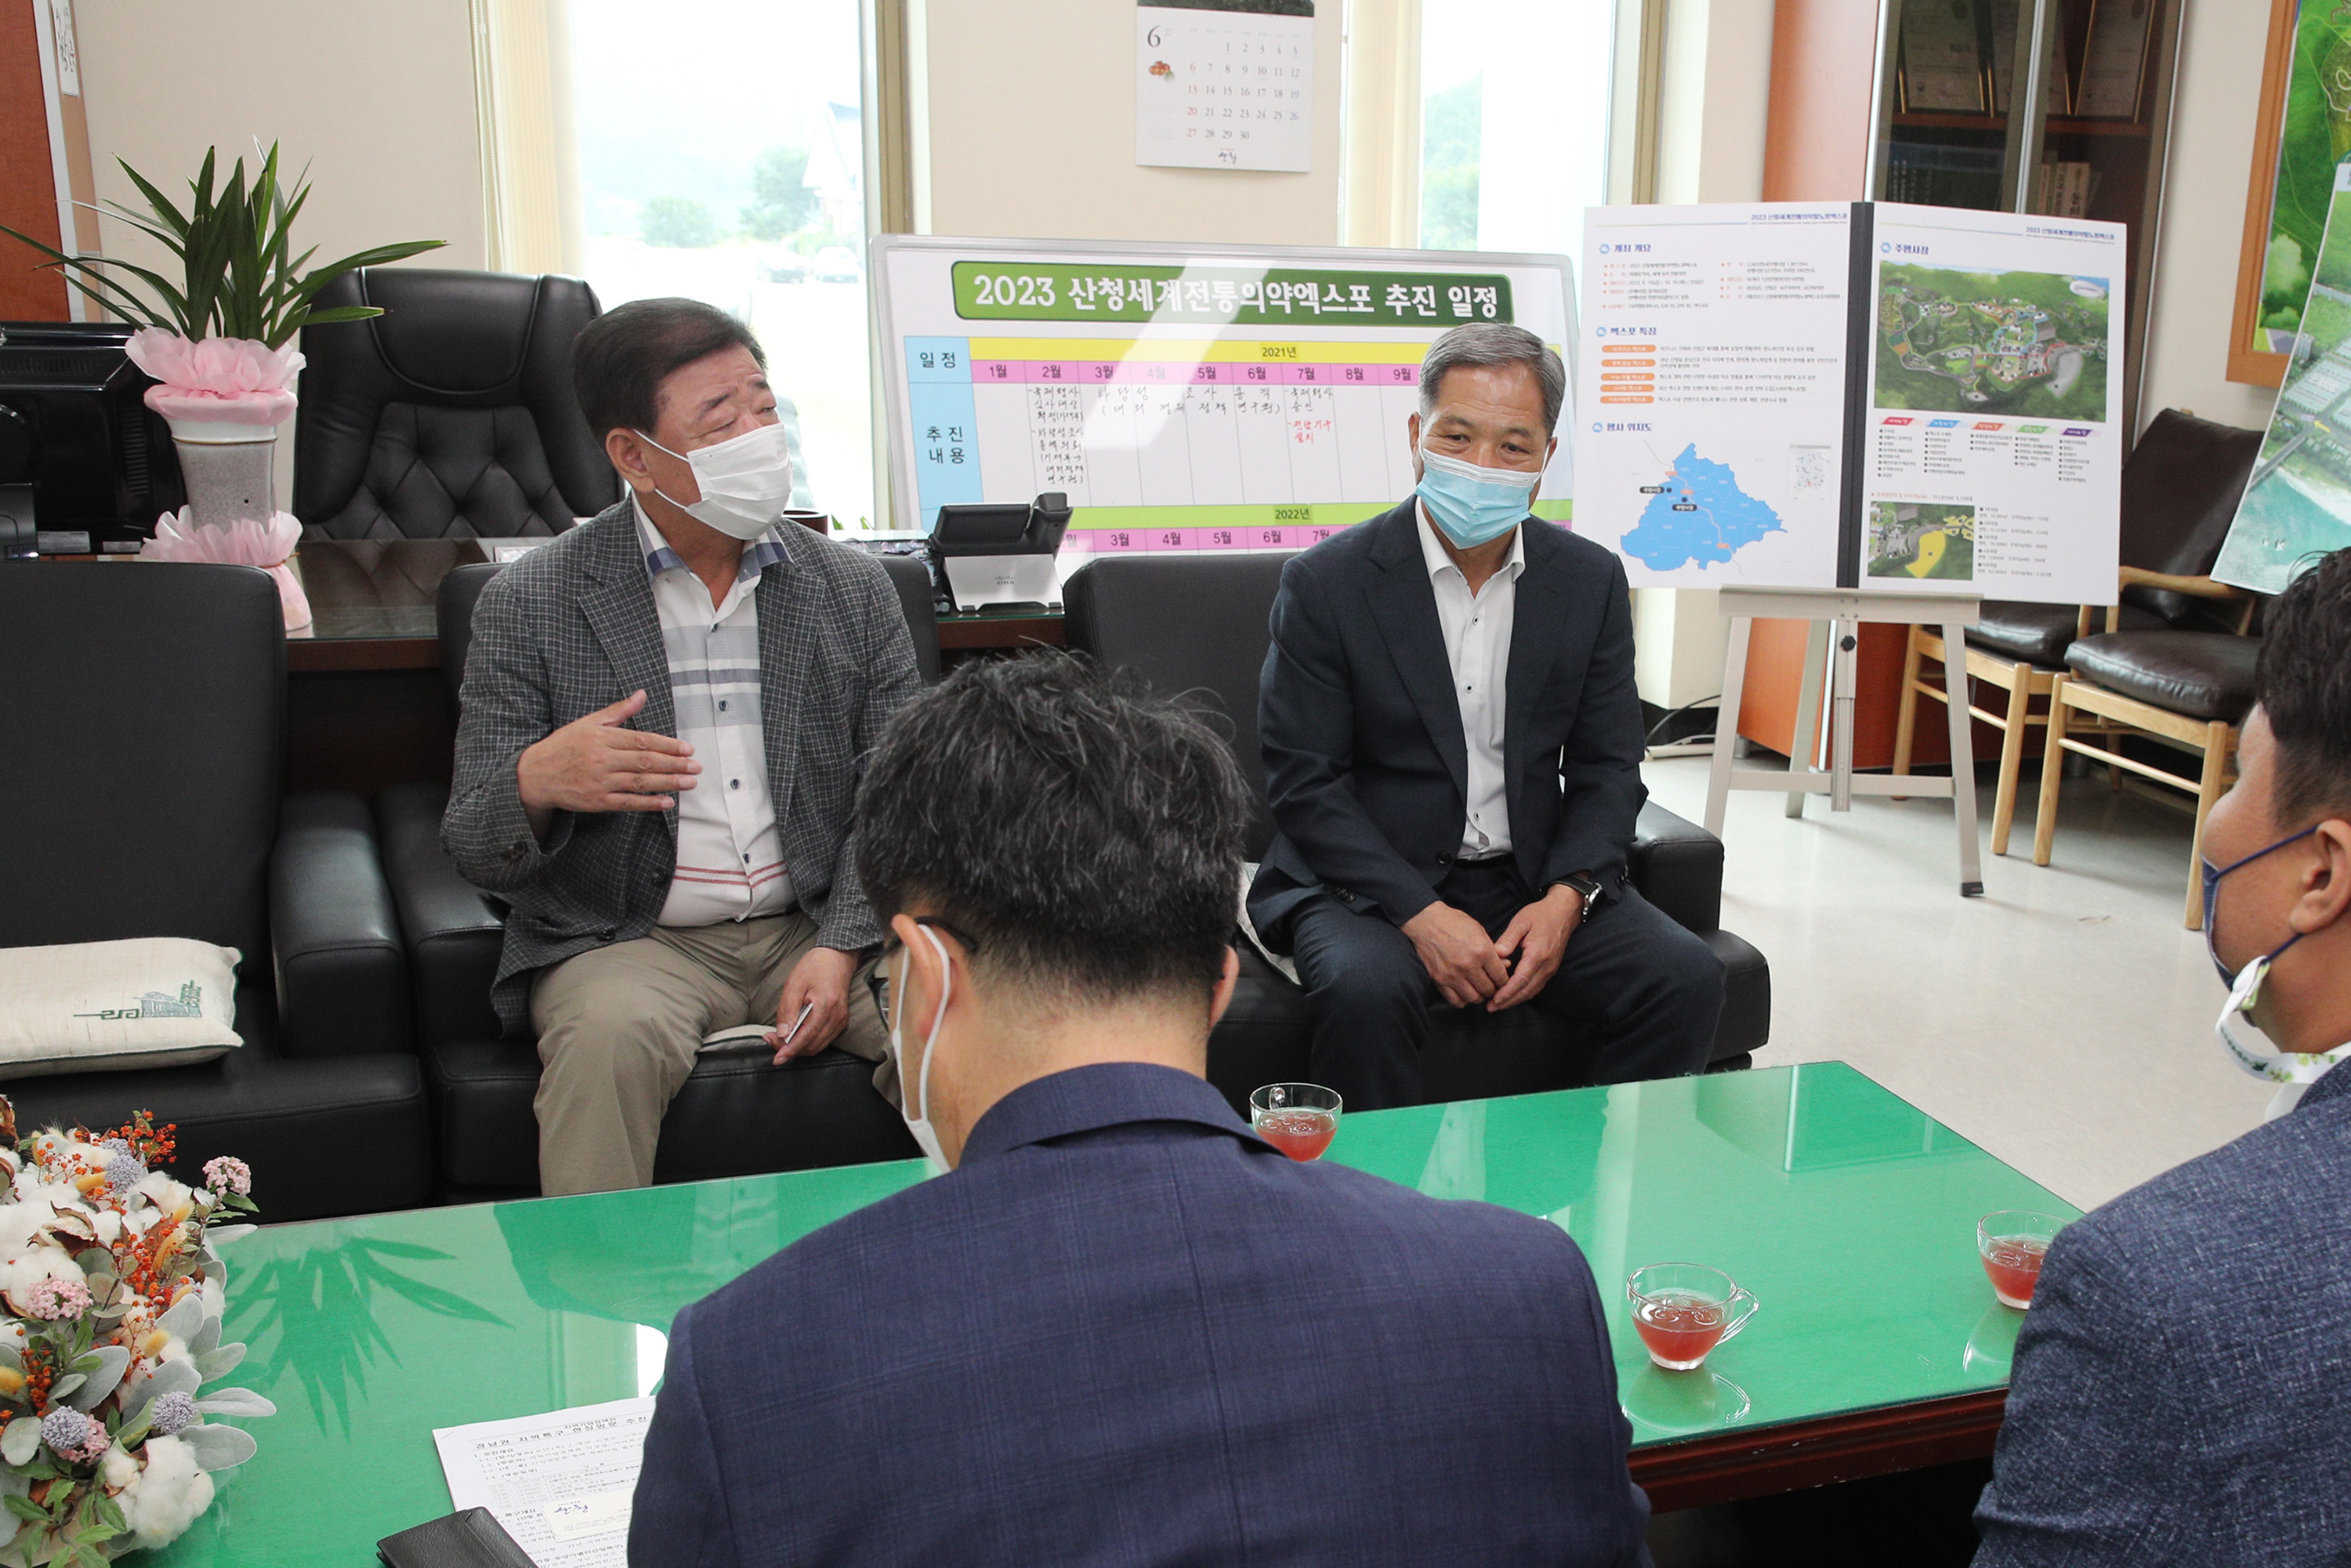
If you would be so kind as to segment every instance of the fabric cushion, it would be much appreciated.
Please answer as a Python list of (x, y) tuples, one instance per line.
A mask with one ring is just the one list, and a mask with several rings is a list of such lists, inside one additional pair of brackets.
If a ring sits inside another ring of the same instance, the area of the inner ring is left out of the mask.
[(180, 1065), (211, 1061), (243, 1043), (234, 1026), (236, 950), (185, 938), (161, 937), (0, 949), (0, 1079)]
[[(1981, 603), (1979, 622), (1965, 630), (1969, 645), (2048, 669), (2063, 668), (2066, 650), (2075, 640), (2079, 609), (2073, 605), (1989, 601)], [(2158, 630), (2167, 624), (2159, 615), (2127, 601), (2122, 606), (2119, 631)], [(2093, 632), (2103, 632), (2105, 619), (2103, 609), (2094, 609), (2091, 622)]]
[(2073, 670), (2105, 687), (2183, 716), (2233, 724), (2242, 719), (2254, 699), (2254, 672), (2262, 639), (2225, 633), (2168, 630), (2097, 634), (2074, 643), (2066, 659)]

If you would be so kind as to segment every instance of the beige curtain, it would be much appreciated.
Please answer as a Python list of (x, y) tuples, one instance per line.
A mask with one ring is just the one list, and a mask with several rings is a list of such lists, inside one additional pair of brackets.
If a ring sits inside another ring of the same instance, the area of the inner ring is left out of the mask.
[(568, 0), (473, 0), (476, 91), (482, 149), (488, 265), (493, 270), (578, 275), (584, 265), (583, 234), (573, 112)]
[(1422, 152), (1420, 69), (1423, 16), (1421, 0), (1347, 0), (1344, 16), (1341, 243), (1353, 246), (1415, 248), (1419, 245), (1419, 178)]

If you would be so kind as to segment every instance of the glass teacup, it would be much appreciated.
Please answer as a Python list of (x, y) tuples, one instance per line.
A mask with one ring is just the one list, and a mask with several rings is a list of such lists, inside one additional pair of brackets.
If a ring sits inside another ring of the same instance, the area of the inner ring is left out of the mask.
[(1672, 1372), (1697, 1369), (1715, 1346), (1735, 1336), (1760, 1308), (1760, 1301), (1719, 1270), (1695, 1264), (1661, 1263), (1636, 1270), (1625, 1281), (1635, 1325), (1655, 1365)]
[(1295, 1160), (1311, 1161), (1319, 1157), (1332, 1141), (1343, 1110), (1343, 1099), (1336, 1092), (1313, 1084), (1280, 1083), (1262, 1086), (1250, 1096), (1251, 1124), (1260, 1137)]
[(2006, 1210), (1985, 1215), (1978, 1223), (1979, 1255), (1998, 1300), (2005, 1306), (2021, 1310), (2029, 1308), (2050, 1243), (2066, 1222), (2058, 1217), (2032, 1211)]

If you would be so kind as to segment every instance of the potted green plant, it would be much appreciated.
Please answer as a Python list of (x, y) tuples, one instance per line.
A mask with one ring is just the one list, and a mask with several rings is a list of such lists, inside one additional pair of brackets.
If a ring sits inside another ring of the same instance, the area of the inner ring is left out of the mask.
[(298, 583), (285, 564), (299, 537), (299, 523), (275, 509), (272, 469), (277, 429), (296, 407), (293, 383), (305, 361), (290, 344), (305, 325), (365, 319), (383, 312), (367, 306), (314, 307), (319, 289), (355, 268), (401, 260), (446, 243), (439, 240), (402, 242), (372, 248), (311, 268), (315, 248), (294, 253), (291, 230), (309, 194), (306, 177), (282, 183), (274, 143), (249, 181), (241, 157), (216, 185), (216, 149), (207, 151), (184, 211), (125, 162), (120, 166), (148, 204), (145, 212), (114, 202), (94, 209), (148, 234), (178, 261), (178, 279), (117, 257), (70, 256), (11, 228), (1, 230), (47, 256), (69, 286), (107, 312), (141, 324), (126, 347), (131, 359), (157, 382), (144, 400), (170, 423), (190, 501), (181, 514), (158, 519), (157, 537), (141, 553), (157, 559), (233, 560), (261, 566), (277, 577), (290, 630), (310, 619)]

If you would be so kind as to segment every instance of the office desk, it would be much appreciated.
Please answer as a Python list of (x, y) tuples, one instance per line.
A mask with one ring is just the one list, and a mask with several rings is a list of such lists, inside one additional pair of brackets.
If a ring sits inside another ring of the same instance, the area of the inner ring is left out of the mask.
[[(1840, 1062), (1348, 1116), (1329, 1155), (1438, 1197), (1485, 1199), (1552, 1218), (1577, 1238), (1608, 1296), (1621, 1395), (1634, 1423), (1633, 1470), (1660, 1511), (1990, 1453), (2019, 1315), (1995, 1303), (1975, 1254), (1975, 1221), (2007, 1207), (2075, 1213), (2049, 1193)], [(456, 1207), (270, 1228), (225, 1248), (232, 1281), (228, 1335), (253, 1347), (234, 1379), (277, 1401), (278, 1416), (252, 1423), (260, 1454), (225, 1482), (219, 1501), (161, 1562), (282, 1568), (369, 1562), (374, 1540), (449, 1510), (431, 1429), (634, 1396), (653, 1386), (673, 1313), (803, 1234), (916, 1181), (920, 1164), (902, 1162), (583, 1197)], [(1704, 1261), (1726, 1269), (1763, 1303), (1748, 1328), (1692, 1374), (1651, 1369), (1622, 1309), (1621, 1282), (1633, 1267), (1662, 1260)]]
[[(434, 596), (449, 570), (488, 559), (483, 544), (475, 540), (312, 541), (297, 549), (297, 565), (313, 610), (313, 625), (287, 636), (289, 789), (350, 789), (369, 795), (391, 783), (446, 781), (451, 770), (455, 727), (439, 672)], [(939, 620), (940, 645), (951, 664), (960, 655), (1063, 643), (1062, 618), (1055, 616), (951, 615)]]

